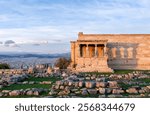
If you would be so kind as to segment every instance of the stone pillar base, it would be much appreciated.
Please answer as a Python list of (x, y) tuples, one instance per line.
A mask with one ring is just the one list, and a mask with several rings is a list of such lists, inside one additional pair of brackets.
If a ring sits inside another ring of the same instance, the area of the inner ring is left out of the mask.
[(80, 72), (97, 72), (108, 73), (106, 72), (110, 73), (114, 72), (113, 69), (109, 68), (110, 67), (101, 68), (97, 67), (97, 68), (88, 67), (90, 68), (86, 67), (84, 68), (76, 68), (75, 71)]

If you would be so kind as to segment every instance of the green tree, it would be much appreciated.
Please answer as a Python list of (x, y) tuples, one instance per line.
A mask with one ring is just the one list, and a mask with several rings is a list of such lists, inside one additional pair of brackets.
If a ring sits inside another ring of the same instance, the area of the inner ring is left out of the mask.
[(0, 69), (10, 69), (10, 66), (6, 63), (0, 63)]
[(63, 57), (58, 59), (57, 59), (55, 63), (55, 66), (60, 68), (61, 69), (67, 69), (67, 67), (68, 67), (70, 63), (70, 59), (67, 59)]

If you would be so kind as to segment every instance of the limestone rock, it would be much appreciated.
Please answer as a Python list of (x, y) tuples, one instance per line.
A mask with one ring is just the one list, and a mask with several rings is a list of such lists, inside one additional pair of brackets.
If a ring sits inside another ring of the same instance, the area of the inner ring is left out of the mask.
[(141, 98), (141, 95), (130, 95), (127, 97), (132, 98)]
[(74, 82), (73, 81), (69, 81), (68, 85), (71, 86), (75, 85), (74, 84)]
[(61, 76), (64, 77), (68, 77), (68, 74), (64, 72), (63, 72)]
[(20, 95), (20, 91), (18, 90), (14, 90), (8, 93), (10, 94), (8, 95), (13, 96), (19, 96)]
[(75, 82), (74, 84), (76, 88), (79, 87), (79, 82)]
[(147, 87), (150, 91), (150, 86), (146, 86)]
[(99, 88), (99, 93), (101, 94), (105, 94), (106, 89), (104, 88)]
[(59, 85), (55, 85), (55, 89), (59, 89), (61, 87)]
[(97, 94), (97, 90), (95, 89), (88, 89), (89, 94), (93, 95)]
[(91, 80), (92, 80), (96, 79), (96, 76), (91, 76)]
[(71, 92), (75, 92), (79, 90), (77, 89), (71, 89), (70, 88)]
[(62, 91), (65, 87), (64, 86), (60, 86), (59, 90), (60, 88)]
[(81, 94), (81, 91), (76, 91), (75, 94)]
[(84, 79), (89, 80), (90, 80), (90, 77), (87, 77)]
[(41, 84), (51, 84), (51, 81), (43, 81), (41, 82), (39, 83)]
[(96, 82), (96, 87), (100, 88), (99, 87), (105, 88), (107, 85), (107, 83), (106, 82)]
[(113, 89), (112, 92), (114, 94), (119, 94), (124, 93), (124, 90), (118, 89)]
[(117, 75), (118, 80), (119, 79), (122, 79), (123, 78), (122, 75)]
[(116, 95), (112, 94), (107, 96), (109, 98), (122, 98), (123, 96), (118, 94)]
[(105, 98), (107, 96), (103, 95), (99, 95), (98, 98)]
[(3, 95), (2, 91), (1, 93), (0, 91), (0, 97), (4, 96)]
[(84, 96), (87, 96), (88, 94), (87, 90), (82, 90), (81, 94)]
[(34, 92), (31, 90), (30, 90), (26, 92), (26, 95), (30, 95), (29, 96), (33, 95)]
[(64, 82), (64, 86), (67, 86), (69, 82), (67, 80), (65, 81)]
[(28, 73), (31, 74), (35, 72), (35, 68), (31, 67), (28, 69)]
[(138, 77), (139, 78), (149, 78), (148, 75), (144, 74), (143, 74)]
[(37, 91), (34, 91), (33, 95), (38, 96), (41, 94)]
[(106, 88), (106, 94), (111, 94), (112, 92), (112, 88)]
[(109, 87), (112, 88), (117, 88), (118, 87), (118, 83), (115, 81), (109, 81), (108, 84), (109, 82)]
[(101, 82), (98, 84), (100, 85), (98, 86), (103, 88), (107, 86), (107, 83), (105, 82)]
[(30, 81), (29, 84), (35, 84), (35, 82), (34, 81)]
[(63, 82), (61, 81), (56, 81), (56, 85), (59, 85), (57, 86), (62, 85), (63, 85)]
[(150, 90), (148, 87), (142, 87), (141, 89), (145, 91), (147, 94), (148, 92), (149, 94)]
[(57, 95), (61, 96), (66, 94), (65, 91), (60, 91)]
[(84, 87), (85, 86), (85, 82), (83, 81), (79, 81), (79, 87)]
[(2, 90), (2, 93), (7, 93), (11, 92), (11, 90)]
[(134, 94), (138, 94), (138, 92), (136, 88), (130, 88), (126, 90), (127, 93)]
[(96, 83), (92, 81), (89, 81), (85, 83), (86, 88), (95, 88), (96, 84)]
[(3, 85), (0, 85), (0, 89), (4, 88), (3, 87)]
[(21, 83), (23, 84), (28, 84), (28, 81), (24, 81), (24, 82)]
[(50, 67), (48, 67), (47, 72), (49, 74), (53, 73), (52, 72), (52, 68)]
[(144, 92), (145, 94), (145, 90), (141, 90), (143, 89), (139, 90), (139, 93), (143, 94)]
[(66, 86), (65, 89), (65, 91), (70, 91), (71, 88), (68, 86)]
[(55, 95), (59, 92), (54, 91), (56, 90), (51, 90), (49, 93), (49, 95)]

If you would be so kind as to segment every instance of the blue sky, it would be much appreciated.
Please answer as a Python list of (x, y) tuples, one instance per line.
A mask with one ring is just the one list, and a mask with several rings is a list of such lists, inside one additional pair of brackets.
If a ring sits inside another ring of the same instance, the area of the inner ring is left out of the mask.
[(150, 4), (150, 0), (0, 0), (0, 52), (24, 52), (47, 53), (62, 53), (70, 51), (70, 41), (77, 39), (78, 32), (91, 33), (150, 33)]

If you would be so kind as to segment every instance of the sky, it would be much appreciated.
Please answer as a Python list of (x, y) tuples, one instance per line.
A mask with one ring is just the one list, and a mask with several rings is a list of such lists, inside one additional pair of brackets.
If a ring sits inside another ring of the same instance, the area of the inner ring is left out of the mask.
[(132, 33), (136, 33), (140, 34), (144, 33), (146, 34), (150, 33), (150, 0), (0, 0), (0, 52), (22, 52), (43, 53), (47, 54), (58, 53), (63, 53), (70, 52), (70, 41), (76, 40), (78, 36), (78, 32), (81, 32), (89, 34), (96, 34), (94, 33), (103, 34), (107, 34), (111, 33), (117, 34), (122, 33), (127, 34)]

